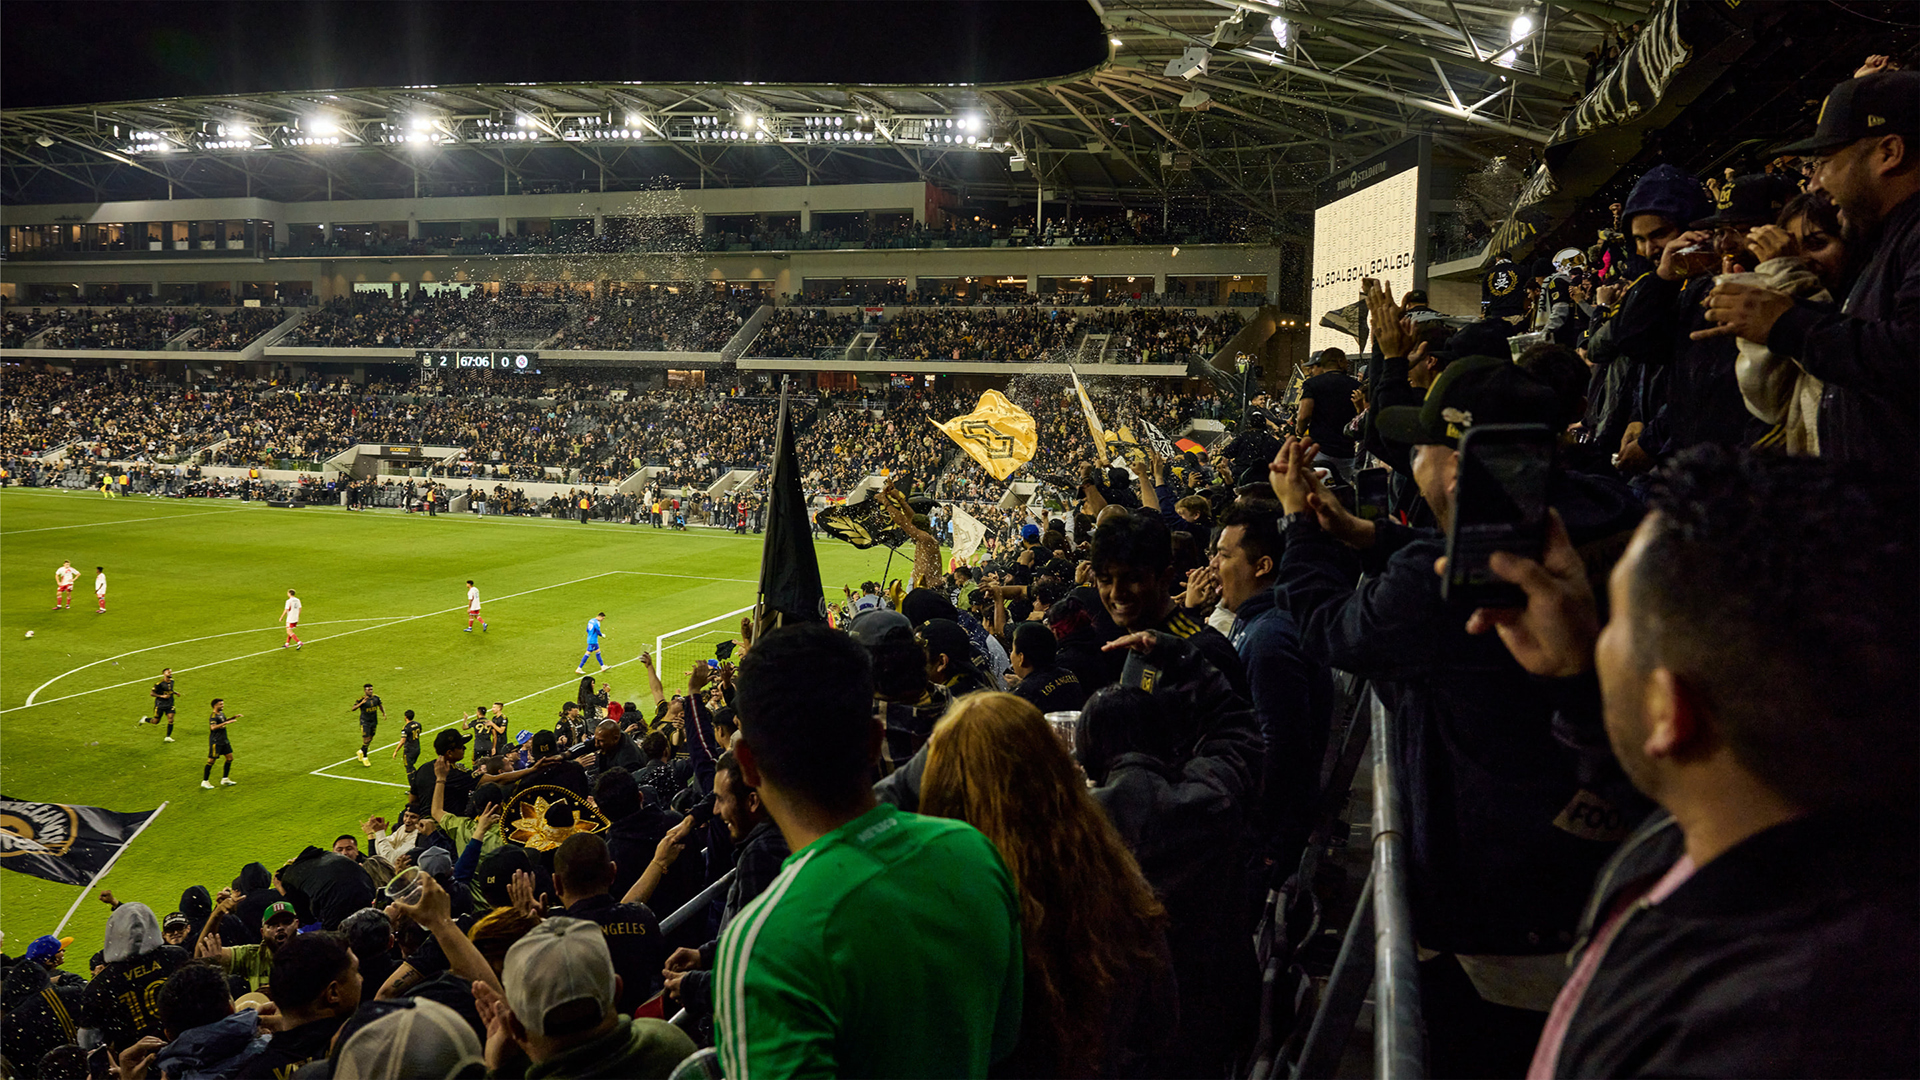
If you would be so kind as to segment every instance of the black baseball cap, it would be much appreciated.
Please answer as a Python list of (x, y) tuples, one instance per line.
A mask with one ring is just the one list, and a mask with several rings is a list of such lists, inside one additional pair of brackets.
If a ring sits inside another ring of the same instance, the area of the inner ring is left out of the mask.
[(463, 748), (471, 741), (471, 737), (463, 735), (457, 730), (452, 728), (446, 728), (437, 733), (434, 742), (434, 749), (437, 754), (442, 754), (457, 748)]
[(1774, 223), (1783, 207), (1799, 193), (1797, 185), (1782, 176), (1766, 174), (1751, 174), (1733, 179), (1728, 206), (1712, 215), (1689, 224), (1690, 229), (1709, 229), (1724, 225), (1747, 228)]
[(1390, 440), (1410, 444), (1434, 444), (1457, 447), (1460, 436), (1473, 425), (1537, 423), (1559, 428), (1562, 413), (1554, 391), (1509, 360), (1490, 356), (1471, 356), (1452, 362), (1435, 380), (1422, 405), (1382, 408), (1376, 424), (1380, 433)]
[(557, 735), (551, 730), (542, 730), (534, 733), (529, 741), (529, 751), (538, 758), (558, 752)]
[(1901, 135), (1909, 140), (1920, 139), (1920, 71), (1877, 72), (1843, 82), (1831, 91), (1821, 105), (1815, 133), (1809, 138), (1780, 148), (1779, 154), (1825, 154), (1860, 139), (1889, 134)]

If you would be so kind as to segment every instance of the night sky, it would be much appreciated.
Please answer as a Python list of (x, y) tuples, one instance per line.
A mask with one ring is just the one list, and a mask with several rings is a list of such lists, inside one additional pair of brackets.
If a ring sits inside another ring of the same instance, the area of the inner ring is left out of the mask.
[(1085, 0), (977, 2), (583, 2), (480, 2), (317, 0), (137, 3), (8, 0), (0, 5), (0, 108), (24, 108), (167, 97), (400, 85), (601, 80), (910, 83), (1014, 81), (1069, 74), (1093, 66), (1106, 56), (1105, 34)]

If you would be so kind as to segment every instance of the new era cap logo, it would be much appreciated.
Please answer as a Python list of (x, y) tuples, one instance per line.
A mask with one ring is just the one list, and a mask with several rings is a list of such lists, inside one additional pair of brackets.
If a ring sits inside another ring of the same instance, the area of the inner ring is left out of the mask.
[(1885, 125), (1887, 121), (1885, 117), (1869, 114), (1866, 119), (1866, 126), (1870, 128), (1872, 127)]

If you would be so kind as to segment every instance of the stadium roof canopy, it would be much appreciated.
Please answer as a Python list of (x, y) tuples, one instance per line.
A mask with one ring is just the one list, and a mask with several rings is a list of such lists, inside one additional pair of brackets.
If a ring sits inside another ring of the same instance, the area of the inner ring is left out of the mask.
[(1066, 78), (1012, 84), (872, 85), (616, 82), (411, 86), (167, 99), (0, 111), (0, 201), (10, 204), (243, 195), (291, 201), (530, 191), (929, 181), (973, 199), (1072, 200), (1084, 205), (1201, 205), (1279, 221), (1309, 208), (1311, 186), (1326, 175), (1418, 132), (1432, 135), (1438, 154), (1470, 161), (1537, 150), (1584, 88), (1585, 54), (1610, 30), (1643, 18), (1643, 1), (1558, 0), (1544, 5), (1457, 0), (1209, 0), (1167, 2), (1089, 0), (1111, 35), (1108, 62)]

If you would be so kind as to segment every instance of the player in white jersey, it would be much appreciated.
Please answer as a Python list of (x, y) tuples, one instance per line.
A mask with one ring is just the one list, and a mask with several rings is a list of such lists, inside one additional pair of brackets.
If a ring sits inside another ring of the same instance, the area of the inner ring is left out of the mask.
[(96, 566), (95, 590), (98, 605), (97, 614), (104, 613), (107, 590), (107, 581), (103, 566)]
[(286, 639), (283, 643), (282, 648), (291, 646), (298, 651), (303, 644), (297, 633), (297, 627), (303, 602), (296, 596), (294, 589), (289, 589), (283, 609), (283, 620), (285, 625)]
[(56, 602), (53, 610), (71, 609), (72, 588), (80, 573), (72, 564), (70, 560), (66, 560), (56, 571)]
[(487, 631), (487, 623), (481, 616), (481, 604), (479, 590), (472, 579), (468, 579), (467, 601), (468, 611), (468, 623), (465, 632), (472, 632), (475, 621), (479, 621), (481, 629), (483, 633)]

